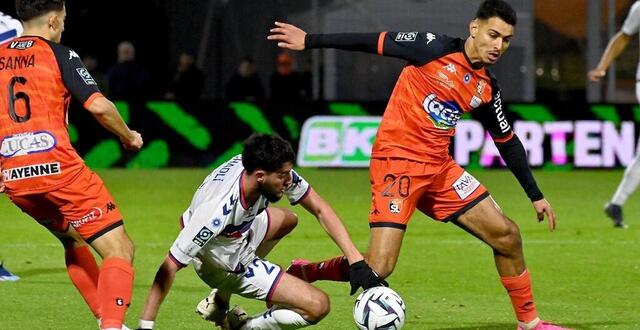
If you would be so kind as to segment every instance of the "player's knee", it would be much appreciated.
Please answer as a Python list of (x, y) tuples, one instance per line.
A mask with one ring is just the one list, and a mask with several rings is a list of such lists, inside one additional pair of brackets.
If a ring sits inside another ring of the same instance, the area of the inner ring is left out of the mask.
[(330, 300), (327, 294), (319, 290), (315, 293), (311, 303), (306, 306), (306, 318), (310, 321), (317, 322), (323, 319), (330, 311)]
[(286, 235), (287, 234), (289, 233), (297, 226), (298, 222), (298, 217), (296, 213), (289, 211), (285, 214), (284, 226), (287, 231)]
[(391, 275), (395, 268), (395, 266), (396, 262), (393, 260), (389, 260), (389, 258), (385, 259), (387, 260), (367, 260), (367, 262), (372, 269), (377, 273), (379, 277), (383, 278), (383, 279)]
[(514, 251), (518, 251), (522, 249), (522, 240), (518, 226), (512, 221), (507, 219), (504, 228), (502, 228), (500, 232), (499, 239), (497, 240), (496, 249), (500, 252), (504, 254), (508, 254)]

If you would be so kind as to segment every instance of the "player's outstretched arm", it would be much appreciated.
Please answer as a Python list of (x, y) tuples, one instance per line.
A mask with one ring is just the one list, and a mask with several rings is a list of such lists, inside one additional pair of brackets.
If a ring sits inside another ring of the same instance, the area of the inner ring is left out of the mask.
[(365, 261), (362, 255), (355, 246), (342, 222), (330, 205), (319, 195), (312, 189), (309, 193), (300, 203), (304, 208), (316, 217), (323, 228), (339, 247), (347, 258), (350, 266), (349, 270), (351, 289), (350, 294), (353, 295), (361, 286), (365, 289), (376, 286), (388, 286), (388, 283), (378, 276)]
[(89, 104), (87, 108), (101, 125), (111, 132), (117, 135), (122, 143), (125, 149), (133, 151), (137, 151), (141, 149), (143, 145), (143, 141), (141, 135), (137, 132), (129, 129), (129, 128), (123, 120), (114, 104), (106, 98), (102, 96), (99, 96)]
[(181, 269), (178, 265), (167, 256), (155, 275), (154, 281), (147, 296), (146, 302), (140, 317), (138, 328), (142, 330), (153, 329), (153, 324), (157, 316), (160, 306), (169, 292), (175, 278), (175, 274)]
[(621, 52), (625, 49), (631, 40), (631, 36), (620, 31), (612, 37), (607, 46), (597, 66), (592, 70), (588, 72), (588, 76), (589, 80), (593, 82), (597, 82), (606, 75), (606, 71), (610, 65), (613, 60), (618, 57)]
[(278, 46), (279, 47), (292, 50), (300, 51), (305, 49), (305, 40), (307, 33), (303, 30), (294, 25), (275, 21), (275, 27), (270, 30), (271, 35), (266, 38), (269, 40), (276, 41)]

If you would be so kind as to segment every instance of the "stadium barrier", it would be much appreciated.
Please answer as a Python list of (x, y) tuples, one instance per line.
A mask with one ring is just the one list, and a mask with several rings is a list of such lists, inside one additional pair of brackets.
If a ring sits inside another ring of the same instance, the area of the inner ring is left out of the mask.
[[(70, 136), (74, 145), (91, 168), (125, 167), (130, 168), (189, 167), (214, 167), (241, 151), (241, 142), (253, 132), (277, 133), (291, 141), (298, 150), (298, 166), (367, 167), (372, 143), (385, 106), (385, 102), (357, 103), (331, 102), (315, 102), (292, 104), (204, 101), (196, 103), (180, 103), (163, 101), (133, 102), (117, 101), (116, 105), (125, 120), (134, 129), (140, 131), (145, 139), (145, 146), (141, 152), (133, 154), (122, 150), (117, 139), (106, 131), (98, 129), (98, 125), (86, 111), (70, 111)], [(532, 166), (546, 169), (563, 170), (575, 168), (609, 168), (627, 165), (633, 158), (640, 126), (640, 106), (626, 104), (506, 104), (507, 115), (526, 149)], [(503, 166), (494, 144), (479, 123), (467, 113), (458, 124), (456, 136), (453, 141), (451, 153), (460, 164), (472, 168), (497, 167)]]

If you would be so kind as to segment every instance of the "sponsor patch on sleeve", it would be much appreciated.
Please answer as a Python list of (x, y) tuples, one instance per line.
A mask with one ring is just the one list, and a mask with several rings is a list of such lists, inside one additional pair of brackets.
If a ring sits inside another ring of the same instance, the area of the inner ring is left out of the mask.
[(77, 68), (76, 70), (87, 86), (88, 85), (97, 85), (96, 81), (94, 79), (91, 75), (86, 68)]
[(460, 198), (460, 199), (464, 200), (474, 192), (480, 185), (479, 181), (469, 173), (465, 171), (452, 185), (453, 188)]
[(213, 234), (211, 230), (206, 227), (202, 227), (198, 234), (193, 238), (192, 242), (201, 247), (203, 247), (208, 241), (208, 240), (212, 238)]
[(411, 42), (416, 40), (418, 33), (416, 32), (398, 32), (398, 34), (396, 36), (395, 41), (402, 42)]

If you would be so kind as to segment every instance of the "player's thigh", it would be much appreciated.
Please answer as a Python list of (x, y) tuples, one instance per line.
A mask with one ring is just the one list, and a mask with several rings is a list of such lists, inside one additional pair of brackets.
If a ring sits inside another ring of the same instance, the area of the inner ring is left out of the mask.
[(373, 227), (370, 231), (370, 236), (369, 249), (367, 255), (367, 261), (370, 266), (375, 271), (382, 277), (385, 278), (392, 273), (397, 263), (405, 231), (401, 229), (388, 227)]
[(64, 218), (71, 224), (84, 240), (90, 243), (112, 230), (123, 225), (122, 216), (113, 198), (98, 175), (86, 168), (69, 184), (57, 190), (51, 192), (47, 194), (47, 198), (58, 206), (59, 211), (63, 214)]
[(304, 314), (310, 315), (314, 318), (319, 318), (327, 314), (330, 308), (330, 302), (328, 296), (324, 292), (308, 283), (294, 276), (284, 273), (271, 298), (271, 302), (275, 304), (284, 305), (304, 312)]
[(456, 218), (453, 222), (460, 227), (475, 236), (492, 246), (497, 245), (502, 238), (519, 236), (519, 231), (517, 225), (505, 216), (491, 197), (481, 201)]
[(266, 211), (268, 218), (268, 222), (269, 222), (267, 231), (264, 237), (264, 241), (275, 240), (281, 239), (292, 231), (296, 227), (298, 220), (298, 218), (296, 214), (288, 209), (284, 208), (276, 207), (268, 207)]

